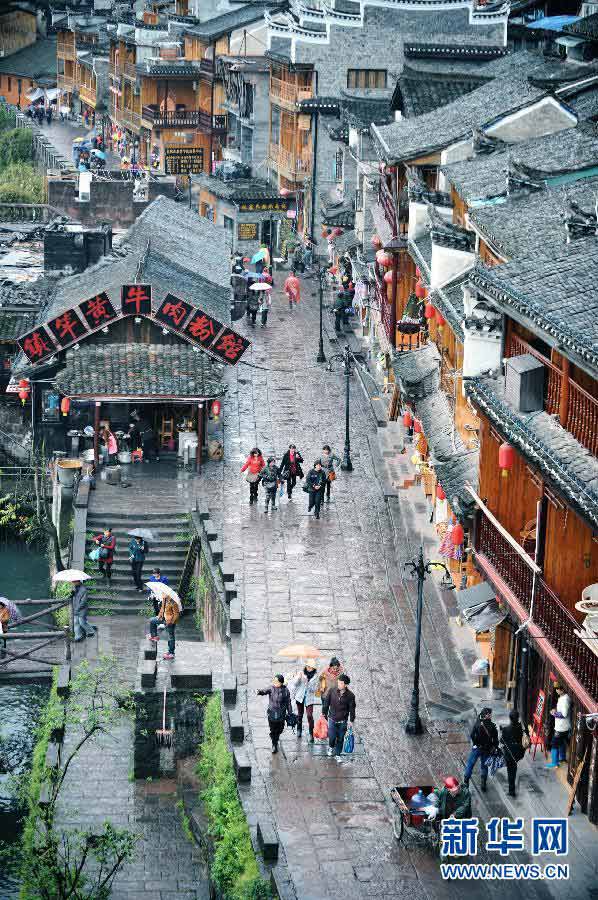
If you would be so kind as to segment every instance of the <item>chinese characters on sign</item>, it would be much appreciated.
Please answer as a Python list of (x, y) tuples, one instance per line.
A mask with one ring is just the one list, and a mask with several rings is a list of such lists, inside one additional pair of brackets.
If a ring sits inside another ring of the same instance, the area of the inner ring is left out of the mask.
[(194, 308), (192, 305), (171, 294), (167, 295), (155, 314), (155, 318), (166, 325), (179, 329), (181, 329), (184, 322)]
[(96, 296), (79, 304), (79, 308), (83, 316), (91, 329), (100, 328), (115, 318), (117, 314), (107, 294), (103, 292)]
[(18, 339), (18, 343), (21, 349), (32, 363), (38, 363), (50, 356), (55, 352), (55, 348), (48, 333), (43, 326)]
[(171, 175), (198, 174), (204, 171), (204, 159), (203, 148), (197, 147), (171, 146), (165, 146), (165, 173)]
[(212, 352), (219, 356), (222, 360), (233, 364), (237, 363), (243, 354), (250, 345), (250, 341), (233, 331), (232, 329), (226, 328), (210, 348)]
[(61, 348), (65, 347), (76, 341), (88, 331), (86, 325), (81, 322), (74, 310), (67, 310), (59, 316), (48, 322), (48, 326), (55, 338)]
[(121, 291), (121, 306), (123, 314), (128, 315), (147, 315), (151, 313), (151, 286), (144, 284), (132, 284), (128, 285), (123, 285)]
[(277, 198), (272, 200), (246, 200), (239, 203), (239, 209), (241, 212), (256, 211), (281, 211), (285, 212), (290, 208), (291, 200), (283, 198)]
[(186, 333), (203, 347), (207, 347), (211, 345), (215, 337), (219, 334), (223, 327), (222, 323), (215, 319), (209, 316), (201, 310), (197, 310), (195, 314), (185, 328)]
[(253, 240), (258, 240), (258, 223), (254, 222), (238, 222), (238, 240), (242, 241)]

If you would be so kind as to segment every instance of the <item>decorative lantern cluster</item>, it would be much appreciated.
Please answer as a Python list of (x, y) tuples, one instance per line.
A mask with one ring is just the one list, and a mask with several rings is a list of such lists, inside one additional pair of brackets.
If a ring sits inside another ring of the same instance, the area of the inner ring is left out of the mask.
[(24, 406), (26, 402), (30, 395), (30, 383), (28, 379), (21, 379), (19, 382), (19, 387), (18, 396)]
[(390, 268), (392, 264), (392, 257), (385, 250), (381, 249), (376, 252), (376, 263), (383, 268)]
[(515, 460), (515, 451), (512, 445), (505, 443), (501, 444), (499, 448), (498, 461), (502, 477), (507, 477), (509, 470), (513, 467)]
[(425, 299), (427, 292), (425, 287), (421, 280), (418, 280), (415, 287), (415, 294), (418, 299)]

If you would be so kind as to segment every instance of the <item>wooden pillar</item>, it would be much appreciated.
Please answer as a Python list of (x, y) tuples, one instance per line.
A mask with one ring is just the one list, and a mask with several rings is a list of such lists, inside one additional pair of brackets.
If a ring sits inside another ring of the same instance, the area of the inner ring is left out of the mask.
[(589, 763), (588, 798), (587, 813), (589, 821), (594, 825), (598, 825), (598, 729), (596, 729), (592, 736), (591, 743), (588, 747), (589, 757)]
[(95, 402), (94, 421), (94, 464), (97, 468), (99, 464), (99, 437), (100, 415), (101, 402), (97, 401)]
[(203, 411), (204, 405), (203, 403), (198, 403), (197, 416), (197, 429), (198, 441), (196, 457), (196, 470), (199, 474), (201, 471), (201, 465), (203, 444), (204, 434), (203, 436), (204, 428), (204, 415)]
[(396, 349), (397, 343), (397, 301), (398, 279), (398, 264), (399, 256), (397, 252), (392, 252), (392, 272), (391, 295), (392, 336), (392, 345), (393, 349)]
[(561, 393), (560, 398), (559, 415), (560, 423), (563, 428), (566, 428), (568, 418), (569, 406), (569, 383), (570, 361), (564, 356), (561, 358), (562, 364)]

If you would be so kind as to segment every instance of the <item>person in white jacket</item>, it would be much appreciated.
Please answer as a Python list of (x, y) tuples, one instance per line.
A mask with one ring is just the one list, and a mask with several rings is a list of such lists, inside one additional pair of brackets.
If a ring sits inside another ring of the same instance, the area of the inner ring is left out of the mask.
[(290, 685), (292, 698), (295, 702), (297, 707), (297, 737), (301, 739), (304, 712), (306, 710), (310, 736), (309, 743), (314, 743), (314, 725), (313, 708), (319, 683), (317, 675), (316, 661), (308, 658), (302, 671), (298, 672)]
[(551, 749), (551, 761), (545, 768), (557, 768), (561, 762), (566, 762), (566, 753), (571, 727), (571, 701), (563, 686), (557, 683), (555, 689), (558, 698), (556, 707), (549, 712), (554, 718), (554, 731)]

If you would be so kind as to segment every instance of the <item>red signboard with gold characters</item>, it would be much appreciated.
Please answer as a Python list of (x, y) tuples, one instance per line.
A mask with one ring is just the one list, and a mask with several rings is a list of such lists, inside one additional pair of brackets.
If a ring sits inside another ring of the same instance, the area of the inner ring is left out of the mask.
[(151, 285), (130, 284), (121, 286), (121, 313), (117, 312), (107, 293), (103, 292), (78, 304), (76, 308), (67, 310), (18, 339), (18, 344), (31, 363), (38, 364), (84, 339), (110, 323), (128, 316), (143, 316), (172, 331), (226, 365), (236, 365), (250, 345), (250, 341), (203, 310), (189, 302), (169, 293), (155, 312), (151, 308), (152, 296)]

